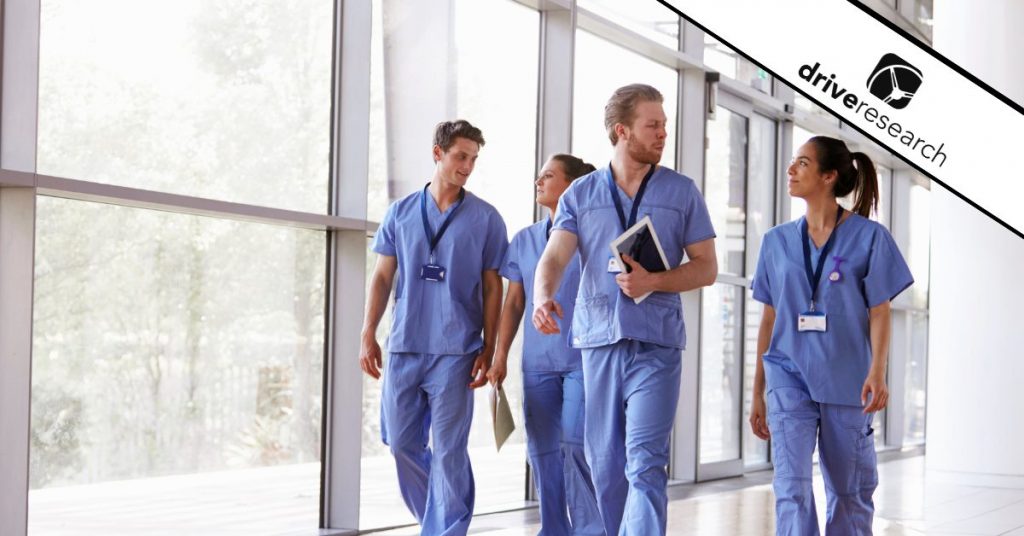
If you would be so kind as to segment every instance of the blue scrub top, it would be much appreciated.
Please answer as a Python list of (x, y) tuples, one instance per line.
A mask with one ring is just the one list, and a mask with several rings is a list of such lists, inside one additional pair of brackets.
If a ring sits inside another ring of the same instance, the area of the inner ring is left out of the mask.
[[(819, 284), (816, 310), (827, 314), (827, 332), (798, 332), (798, 315), (809, 310), (811, 291), (804, 266), (801, 229), (805, 224), (804, 218), (774, 227), (765, 234), (753, 283), (753, 298), (776, 309), (776, 319), (769, 348), (763, 356), (768, 389), (788, 386), (787, 375), (776, 373), (782, 369), (799, 371), (814, 402), (861, 406), (860, 394), (872, 360), (869, 325), (869, 309), (892, 299), (913, 283), (911, 272), (887, 229), (878, 223), (856, 214), (852, 214), (835, 229), (835, 241), (824, 266)], [(829, 281), (829, 275), (838, 264), (841, 278), (838, 282)], [(821, 253), (811, 242), (813, 260)]]
[[(572, 327), (572, 343), (575, 348), (593, 348), (611, 344), (625, 338), (683, 349), (686, 342), (680, 295), (675, 293), (655, 292), (638, 304), (621, 292), (615, 280), (617, 274), (608, 272), (608, 261), (611, 256), (610, 243), (624, 231), (619, 220), (607, 181), (612, 172), (610, 165), (576, 180), (562, 195), (553, 228), (576, 233), (582, 264), (581, 280)], [(646, 215), (650, 216), (670, 266), (681, 264), (686, 246), (716, 237), (703, 199), (692, 180), (670, 169), (658, 166), (650, 179), (638, 211), (637, 221)], [(617, 186), (617, 192), (624, 211), (629, 214), (633, 201)]]
[[(522, 367), (523, 371), (557, 371), (564, 372), (582, 369), (581, 351), (569, 347), (570, 326), (573, 317), (574, 303), (579, 286), (580, 274), (579, 256), (575, 254), (564, 272), (561, 284), (554, 298), (562, 305), (564, 317), (558, 321), (563, 328), (559, 334), (547, 335), (540, 333), (531, 321), (523, 322), (526, 326), (524, 334)], [(521, 230), (514, 236), (506, 254), (500, 273), (506, 279), (523, 284), (526, 298), (526, 314), (532, 316), (534, 279), (540, 257), (547, 243), (547, 220), (543, 220)]]
[[(372, 250), (378, 254), (398, 257), (392, 327), (387, 351), (429, 354), (468, 354), (482, 348), (483, 308), (482, 271), (499, 269), (508, 244), (505, 223), (495, 208), (467, 190), (461, 207), (440, 240), (435, 251), (435, 263), (446, 268), (445, 280), (440, 282), (426, 281), (420, 278), (421, 267), (429, 262), (430, 247), (422, 225), (420, 198), (424, 191), (420, 190), (391, 204), (374, 238)], [(432, 196), (426, 193), (428, 221), (436, 234), (453, 205), (442, 214)]]

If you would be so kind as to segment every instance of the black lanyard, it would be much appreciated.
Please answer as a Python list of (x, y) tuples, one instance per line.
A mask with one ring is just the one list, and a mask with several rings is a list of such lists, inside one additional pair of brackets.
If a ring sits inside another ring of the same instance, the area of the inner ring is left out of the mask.
[(809, 234), (808, 229), (808, 223), (805, 218), (804, 225), (802, 228), (802, 236), (805, 271), (811, 288), (811, 299), (810, 310), (814, 311), (818, 285), (822, 274), (824, 263), (836, 237), (838, 226), (844, 209), (839, 205), (837, 213), (835, 226), (824, 246), (822, 248), (817, 264), (816, 269), (812, 271), (810, 256)]
[(450, 211), (435, 236), (428, 220), (426, 204), (427, 200), (429, 183), (424, 187), (421, 197), (421, 216), (425, 234), (430, 246), (430, 253), (431, 263), (433, 263), (433, 255), (437, 245), (453, 219), (456, 213), (463, 203), (465, 196), (465, 192), (464, 188), (460, 188), (459, 196), (455, 205)]
[(609, 165), (608, 182), (612, 197), (622, 228), (623, 232), (627, 230), (635, 224), (639, 208), (647, 186), (657, 166), (652, 164), (650, 169), (643, 179), (633, 201), (629, 220), (627, 221), (625, 215), (618, 193), (612, 170)]

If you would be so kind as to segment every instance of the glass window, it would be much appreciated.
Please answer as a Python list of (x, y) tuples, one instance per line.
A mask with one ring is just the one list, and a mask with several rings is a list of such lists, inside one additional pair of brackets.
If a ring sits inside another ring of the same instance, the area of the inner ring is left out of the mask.
[[(749, 140), (749, 159), (747, 193), (746, 222), (747, 250), (745, 275), (752, 276), (755, 270), (761, 242), (765, 232), (774, 225), (777, 130), (775, 121), (754, 112), (750, 117)], [(746, 292), (744, 356), (743, 417), (740, 422), (743, 430), (744, 460), (747, 465), (757, 465), (768, 461), (768, 443), (756, 437), (748, 425), (753, 383), (756, 371), (757, 338), (763, 306), (752, 298), (752, 293)]]
[[(793, 153), (790, 158), (792, 160), (801, 146), (816, 134), (805, 129), (798, 125), (794, 125), (792, 131), (792, 149)], [(790, 203), (790, 221), (797, 219), (806, 214), (806, 202), (801, 198), (790, 196), (787, 191)]]
[(911, 186), (909, 208), (910, 213), (909, 224), (909, 242), (905, 257), (912, 272), (915, 283), (909, 288), (912, 307), (925, 308), (929, 306), (928, 294), (930, 286), (929, 282), (930, 256), (930, 191), (928, 187), (916, 183)]
[(660, 165), (675, 168), (676, 140), (675, 124), (677, 115), (677, 71), (636, 54), (585, 31), (576, 31), (576, 45), (572, 141), (573, 153), (598, 167), (605, 166), (611, 159), (612, 147), (604, 125), (604, 108), (609, 98), (617, 88), (634, 83), (646, 83), (658, 89), (664, 97), (664, 110), (668, 120), (668, 136)]
[(40, 173), (152, 190), (313, 212), (327, 212), (328, 202), (333, 1), (320, 1), (291, 6), (276, 2), (226, 2), (211, 6), (200, 0), (168, 2), (42, 0), (41, 7), (38, 161)]
[(890, 228), (891, 223), (890, 216), (890, 200), (892, 193), (892, 171), (890, 168), (876, 164), (876, 170), (878, 179), (879, 193), (879, 199), (876, 213), (875, 211), (870, 218), (877, 221), (887, 228)]
[(700, 375), (700, 426), (699, 463), (710, 463), (740, 458), (741, 427), (747, 424), (739, 421), (743, 411), (739, 406), (744, 399), (741, 363), (744, 333), (743, 304), (745, 297), (745, 287), (723, 283), (718, 283), (702, 289), (702, 305)]
[[(481, 152), (470, 182), (471, 189), (498, 209), (505, 221), (510, 235), (534, 222), (534, 181), (537, 175), (536, 150), (536, 135), (539, 41), (539, 12), (509, 0), (456, 0), (455, 41), (457, 49), (457, 112), (460, 117), (468, 118), (483, 131), (487, 144)], [(488, 24), (493, 20), (502, 20), (500, 25)]]
[[(742, 372), (745, 326), (743, 310), (745, 294), (743, 286), (719, 283), (703, 290), (702, 299), (701, 376), (700, 463), (709, 463), (740, 458), (742, 402), (744, 398)], [(718, 105), (714, 117), (706, 122), (707, 141), (704, 195), (712, 223), (716, 230), (716, 251), (718, 258), (719, 272), (742, 276), (744, 272), (746, 244), (747, 136), (748, 118)]]
[(818, 117), (823, 119), (828, 123), (838, 126), (840, 122), (839, 118), (826, 109), (819, 106), (809, 99), (798, 93), (794, 93), (794, 103), (796, 108), (804, 112)]
[(707, 120), (706, 178), (703, 192), (711, 220), (717, 234), (716, 245), (719, 272), (743, 276), (745, 263), (746, 239), (747, 134), (747, 118), (718, 105), (714, 120)]
[(704, 63), (708, 66), (726, 76), (769, 95), (773, 93), (771, 75), (741, 54), (730, 47), (722, 43), (709, 34), (704, 33)]
[(106, 535), (130, 530), (142, 533), (164, 532), (169, 527), (186, 534), (223, 534), (228, 531), (280, 534), (318, 527), (324, 338), (325, 234), (321, 232), (42, 197), (38, 202), (33, 344), (29, 521), (31, 535), (64, 534)]
[(672, 10), (655, 2), (635, 2), (627, 4), (617, 0), (577, 0), (577, 5), (668, 47), (674, 50), (678, 48), (679, 38), (679, 18)]
[(384, 81), (384, 44), (382, 0), (372, 0), (370, 83), (370, 97), (368, 143), (368, 151), (367, 220), (379, 222), (383, 219), (389, 204), (392, 200), (389, 194), (388, 179), (386, 110), (386, 97)]
[(925, 440), (926, 408), (926, 396), (929, 317), (927, 313), (917, 312), (909, 312), (911, 327), (909, 353), (906, 359), (904, 409), (904, 429), (903, 440), (905, 445), (923, 444)]
[(930, 41), (933, 37), (933, 0), (913, 0), (914, 8), (914, 18), (913, 23), (925, 36)]

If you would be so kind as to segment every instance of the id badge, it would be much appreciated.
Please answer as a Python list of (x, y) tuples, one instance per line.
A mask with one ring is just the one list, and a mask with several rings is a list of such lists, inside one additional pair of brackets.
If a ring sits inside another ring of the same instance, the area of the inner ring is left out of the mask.
[(621, 273), (622, 271), (620, 265), (614, 257), (609, 256), (608, 260), (607, 273)]
[(825, 313), (813, 311), (809, 311), (798, 315), (798, 332), (812, 331), (825, 332), (827, 328), (826, 316)]
[(444, 282), (446, 269), (442, 266), (434, 264), (424, 264), (421, 268), (420, 276), (422, 280), (437, 282)]

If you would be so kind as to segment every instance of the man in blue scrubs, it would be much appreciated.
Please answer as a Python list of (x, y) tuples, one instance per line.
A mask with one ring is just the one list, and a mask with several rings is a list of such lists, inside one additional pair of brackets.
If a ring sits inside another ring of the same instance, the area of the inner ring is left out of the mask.
[(359, 363), (364, 372), (375, 378), (381, 378), (381, 350), (374, 336), (396, 277), (394, 312), (382, 392), (381, 411), (382, 438), (394, 454), (403, 500), (422, 526), (422, 535), (466, 535), (474, 507), (474, 481), (466, 447), (473, 409), (472, 388), (483, 386), (494, 350), (502, 288), (498, 270), (508, 244), (505, 224), (495, 208), (464, 189), (484, 140), (480, 130), (463, 120), (439, 123), (435, 131), (433, 152), (435, 171), (427, 186), (391, 204), (371, 246), (379, 255), (370, 286)]
[[(614, 152), (610, 165), (574, 182), (561, 198), (553, 232), (538, 267), (535, 285), (533, 323), (542, 333), (559, 333), (563, 309), (554, 296), (562, 274), (577, 249), (581, 255), (582, 275), (571, 327), (572, 345), (583, 350), (586, 404), (585, 431), (586, 455), (591, 469), (607, 534), (665, 535), (667, 503), (666, 493), (670, 435), (679, 394), (681, 358), (685, 340), (680, 293), (712, 284), (717, 273), (713, 229), (703, 199), (692, 180), (659, 165), (667, 135), (662, 95), (652, 86), (634, 84), (617, 89), (605, 108), (605, 124)], [(628, 274), (610, 255), (609, 243), (644, 216), (650, 216), (671, 270), (650, 273), (627, 256)], [(654, 292), (637, 305), (633, 298)], [(689, 260), (682, 264), (684, 251)]]

